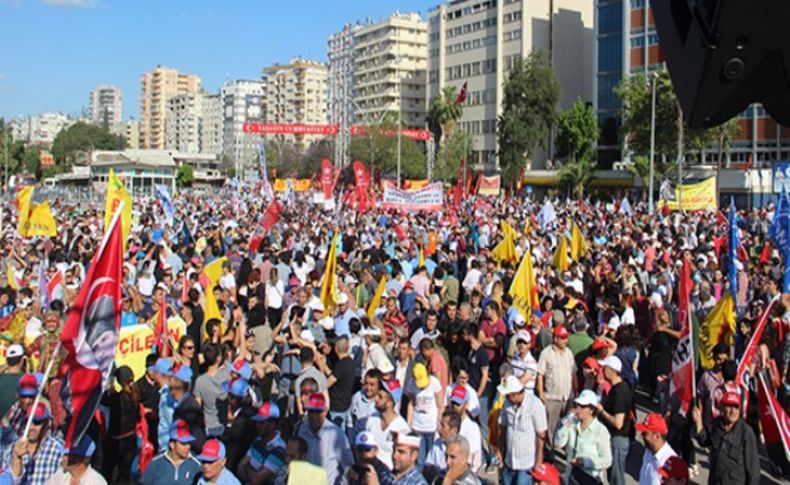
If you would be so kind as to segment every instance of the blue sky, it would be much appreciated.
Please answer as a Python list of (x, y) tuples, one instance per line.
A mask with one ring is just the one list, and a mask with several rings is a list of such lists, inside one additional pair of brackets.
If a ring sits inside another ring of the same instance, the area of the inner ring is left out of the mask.
[(0, 117), (7, 118), (50, 111), (78, 114), (88, 103), (89, 93), (98, 83), (117, 84), (123, 91), (123, 115), (125, 119), (139, 114), (139, 76), (159, 64), (200, 75), (205, 89), (216, 92), (225, 80), (259, 78), (263, 67), (278, 62), (283, 63), (295, 56), (326, 60), (326, 38), (349, 21), (384, 18), (394, 11), (418, 11), (427, 19), (427, 10), (439, 4), (440, 0), (246, 0), (0, 0), (0, 45), (4, 46), (0, 59)]

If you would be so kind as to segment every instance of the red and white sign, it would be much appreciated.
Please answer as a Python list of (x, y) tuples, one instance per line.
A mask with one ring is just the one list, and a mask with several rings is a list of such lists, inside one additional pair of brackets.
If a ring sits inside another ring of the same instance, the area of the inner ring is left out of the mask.
[(338, 125), (322, 124), (287, 124), (265, 123), (257, 123), (252, 122), (243, 124), (244, 133), (269, 134), (283, 134), (306, 135), (337, 135), (339, 131)]
[(441, 183), (431, 183), (417, 190), (409, 191), (402, 190), (388, 184), (384, 186), (384, 192), (382, 201), (384, 209), (393, 209), (411, 211), (428, 211), (441, 210), (443, 206), (443, 191)]
[[(408, 138), (420, 141), (426, 141), (430, 139), (431, 133), (429, 130), (423, 129), (401, 129), (401, 135)], [(369, 126), (363, 125), (352, 125), (349, 129), (349, 135), (356, 136), (366, 135), (369, 130)], [(380, 131), (384, 136), (391, 137), (395, 137), (397, 133), (395, 130), (385, 129)]]

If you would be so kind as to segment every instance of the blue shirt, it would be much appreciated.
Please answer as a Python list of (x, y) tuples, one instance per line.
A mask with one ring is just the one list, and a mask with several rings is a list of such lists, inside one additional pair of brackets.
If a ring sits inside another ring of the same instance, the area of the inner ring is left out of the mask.
[(166, 450), (169, 448), (170, 434), (170, 429), (172, 425), (176, 402), (169, 392), (169, 385), (166, 385), (159, 389), (160, 396), (159, 405), (159, 422), (157, 431), (158, 441), (158, 450)]
[(138, 324), (138, 317), (135, 313), (131, 311), (127, 312), (123, 311), (122, 314), (121, 323), (121, 327), (125, 327), (134, 325)]
[(355, 313), (348, 308), (345, 313), (338, 315), (335, 319), (335, 334), (338, 336), (345, 335), (350, 337), (350, 330), (349, 323), (350, 319), (356, 317)]
[(172, 462), (167, 453), (162, 453), (153, 459), (146, 469), (141, 481), (145, 485), (173, 485), (190, 484), (194, 483), (195, 478), (201, 471), (201, 464), (192, 454), (177, 466)]
[[(240, 481), (229, 471), (227, 469), (223, 468), (216, 480), (212, 484), (219, 485), (241, 485)], [(207, 485), (212, 483), (203, 478), (201, 474), (198, 480), (198, 485)]]

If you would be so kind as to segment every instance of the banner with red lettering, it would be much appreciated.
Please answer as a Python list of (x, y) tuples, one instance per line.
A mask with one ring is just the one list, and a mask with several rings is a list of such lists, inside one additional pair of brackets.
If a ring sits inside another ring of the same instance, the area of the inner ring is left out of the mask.
[[(431, 135), (430, 130), (422, 129), (409, 129), (405, 128), (400, 131), (402, 136), (408, 138), (419, 141), (426, 141), (430, 139)], [(353, 136), (360, 136), (367, 135), (369, 131), (369, 127), (364, 125), (352, 125), (349, 129), (349, 134)], [(390, 138), (397, 136), (397, 131), (393, 129), (379, 129), (379, 133)]]
[(499, 195), (501, 178), (499, 175), (491, 176), (489, 177), (481, 175), (480, 179), (478, 181), (478, 195), (485, 196), (495, 196)]
[(754, 363), (756, 353), (764, 331), (766, 324), (770, 317), (776, 298), (774, 298), (764, 311), (757, 325), (754, 329), (752, 336), (746, 348), (743, 353), (737, 370), (735, 382), (742, 386), (745, 390), (749, 390), (749, 382), (752, 376), (750, 375), (749, 366)]
[(266, 123), (249, 122), (243, 124), (242, 128), (244, 133), (267, 134), (282, 134), (305, 135), (337, 135), (339, 131), (338, 125), (322, 124), (288, 124)]
[(357, 205), (359, 211), (365, 213), (368, 209), (369, 204), (368, 195), (368, 189), (370, 185), (370, 175), (364, 164), (360, 161), (355, 161), (353, 167), (356, 184), (356, 191), (358, 206)]
[(431, 183), (417, 190), (409, 191), (399, 189), (390, 185), (385, 185), (383, 197), (382, 201), (384, 209), (391, 209), (413, 211), (426, 211), (441, 210), (443, 206), (443, 191), (441, 183)]
[(279, 200), (275, 199), (267, 208), (255, 229), (252, 235), (250, 243), (250, 251), (256, 252), (261, 243), (266, 235), (278, 221), (283, 208), (283, 207)]
[(790, 419), (778, 401), (763, 371), (758, 376), (759, 411), (763, 437), (769, 456), (774, 455), (774, 460), (779, 461), (776, 454), (784, 450), (784, 458), (790, 462)]
[(672, 365), (672, 378), (670, 384), (670, 393), (676, 393), (679, 399), (681, 414), (686, 415), (694, 395), (695, 380), (694, 369), (693, 335), (691, 331), (691, 312), (690, 295), (693, 284), (690, 275), (689, 261), (684, 259), (682, 267), (678, 286), (679, 306), (678, 320), (681, 326), (681, 335), (673, 356)]
[[(146, 370), (145, 362), (147, 355), (151, 353), (154, 347), (156, 339), (155, 331), (148, 324), (135, 324), (121, 327), (118, 340), (117, 352), (114, 360), (116, 368), (126, 365), (130, 367), (134, 373), (136, 379), (142, 376)], [(168, 341), (177, 343), (185, 332), (186, 324), (180, 317), (175, 316), (167, 319)], [(116, 390), (119, 387), (116, 382)]]

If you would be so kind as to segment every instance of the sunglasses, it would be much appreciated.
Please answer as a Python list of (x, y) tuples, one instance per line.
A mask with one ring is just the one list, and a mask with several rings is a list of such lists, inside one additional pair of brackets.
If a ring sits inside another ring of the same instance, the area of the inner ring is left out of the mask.
[(196, 348), (193, 346), (184, 346), (183, 349), (186, 350), (193, 350)]

